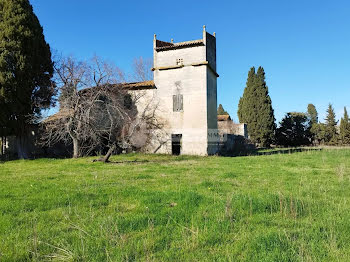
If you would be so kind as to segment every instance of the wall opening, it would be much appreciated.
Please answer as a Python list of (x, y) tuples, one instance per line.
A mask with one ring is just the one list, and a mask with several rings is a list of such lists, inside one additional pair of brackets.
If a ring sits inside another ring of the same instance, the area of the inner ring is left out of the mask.
[(175, 94), (177, 95), (173, 95), (173, 112), (182, 112), (183, 110), (183, 95), (181, 94)]
[(182, 136), (182, 134), (172, 134), (172, 154), (175, 155), (180, 155), (181, 153)]

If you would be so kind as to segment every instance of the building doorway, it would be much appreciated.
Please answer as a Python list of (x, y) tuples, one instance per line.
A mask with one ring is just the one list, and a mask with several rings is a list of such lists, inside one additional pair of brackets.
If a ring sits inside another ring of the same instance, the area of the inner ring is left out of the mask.
[(172, 154), (175, 155), (180, 155), (181, 153), (182, 136), (182, 134), (172, 134)]

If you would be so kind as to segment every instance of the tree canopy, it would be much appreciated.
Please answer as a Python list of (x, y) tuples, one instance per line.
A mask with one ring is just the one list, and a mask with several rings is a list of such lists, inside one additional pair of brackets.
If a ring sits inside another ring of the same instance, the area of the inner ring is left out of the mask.
[(276, 140), (279, 145), (288, 146), (297, 146), (306, 145), (310, 144), (308, 126), (308, 119), (306, 114), (299, 112), (291, 112), (286, 114), (284, 118), (281, 120), (280, 125), (276, 132)]
[(217, 111), (217, 115), (229, 115), (227, 111), (225, 111), (222, 105), (223, 104), (219, 104)]
[(253, 142), (261, 145), (262, 146), (269, 146), (273, 142), (275, 129), (276, 128), (275, 123), (274, 111), (272, 107), (272, 102), (268, 92), (268, 88), (265, 79), (265, 73), (263, 67), (259, 67), (256, 73), (253, 66), (248, 73), (248, 76), (245, 89), (243, 95), (240, 99), (238, 107), (238, 115), (240, 123), (246, 123), (247, 125), (249, 137)]
[(327, 111), (327, 115), (325, 121), (325, 126), (326, 130), (325, 142), (329, 144), (335, 144), (338, 142), (337, 125), (338, 121), (336, 121), (336, 116), (332, 104), (329, 104)]
[(311, 104), (308, 104), (307, 111), (307, 115), (309, 119), (310, 123), (310, 125), (315, 124), (319, 123), (318, 122), (318, 113), (316, 109), (315, 105)]
[[(26, 126), (31, 115), (39, 115), (42, 109), (50, 107), (54, 102), (52, 98), (55, 93), (55, 88), (51, 79), (53, 75), (53, 64), (51, 58), (50, 46), (46, 42), (43, 34), (43, 30), (28, 0), (2, 0), (0, 3), (0, 101), (1, 112), (0, 121), (1, 129), (18, 137), (23, 137), (26, 129)], [(21, 148), (20, 152), (24, 153), (19, 157), (26, 157), (26, 153)]]
[(350, 143), (350, 122), (346, 107), (344, 107), (344, 115), (341, 119), (340, 126), (340, 136), (342, 144), (347, 145), (349, 145)]

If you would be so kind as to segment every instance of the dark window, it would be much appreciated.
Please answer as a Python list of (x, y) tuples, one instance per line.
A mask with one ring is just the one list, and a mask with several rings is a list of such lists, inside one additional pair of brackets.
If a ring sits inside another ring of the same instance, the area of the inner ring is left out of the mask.
[(172, 134), (172, 154), (175, 155), (180, 155), (181, 153), (181, 146), (182, 134)]
[(131, 109), (132, 107), (132, 102), (133, 102), (130, 94), (126, 94), (124, 97), (124, 107), (127, 109)]
[(177, 60), (176, 58), (176, 65), (183, 65), (183, 59), (182, 58), (178, 58)]
[(173, 111), (175, 112), (179, 112), (183, 111), (183, 95), (181, 94), (175, 94), (177, 95), (173, 95)]

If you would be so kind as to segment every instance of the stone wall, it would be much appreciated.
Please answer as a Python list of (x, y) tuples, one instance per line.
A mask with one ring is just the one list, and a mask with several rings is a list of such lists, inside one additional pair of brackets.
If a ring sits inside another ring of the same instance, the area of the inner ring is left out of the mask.
[(231, 120), (227, 121), (218, 121), (218, 129), (220, 134), (225, 134), (223, 133), (237, 135), (242, 136), (247, 139), (248, 138), (247, 125), (243, 123), (244, 124), (239, 124), (235, 123)]

